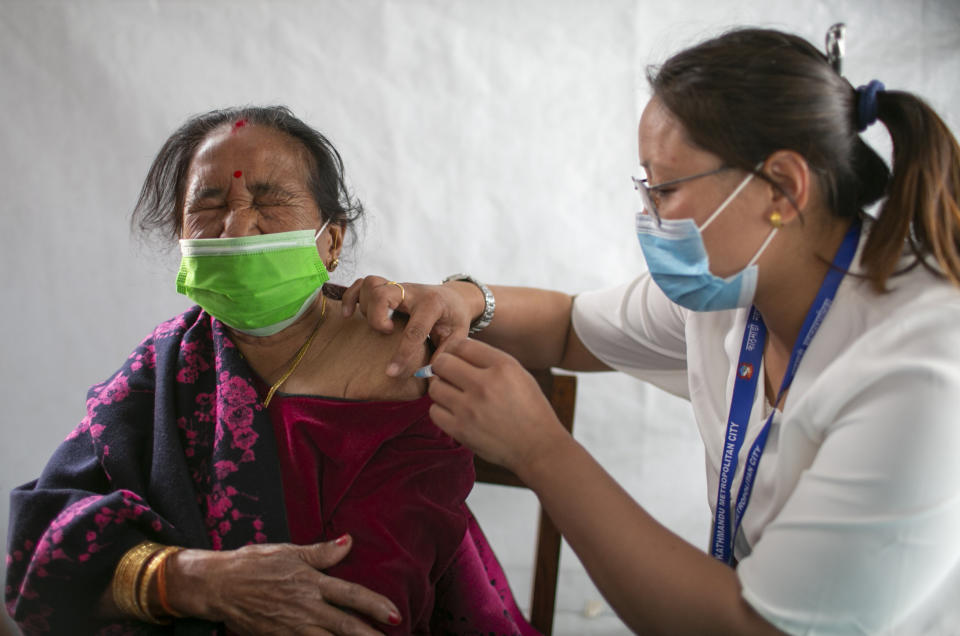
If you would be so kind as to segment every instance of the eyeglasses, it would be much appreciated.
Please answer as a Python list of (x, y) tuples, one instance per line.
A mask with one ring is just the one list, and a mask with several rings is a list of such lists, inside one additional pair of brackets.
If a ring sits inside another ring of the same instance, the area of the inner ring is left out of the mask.
[(661, 225), (661, 218), (658, 210), (658, 206), (660, 199), (660, 191), (665, 188), (684, 182), (719, 173), (730, 168), (729, 166), (722, 166), (713, 170), (676, 179), (650, 186), (647, 178), (639, 179), (635, 177), (631, 176), (635, 188), (640, 196), (643, 207), (643, 212), (651, 214), (656, 220), (658, 227)]

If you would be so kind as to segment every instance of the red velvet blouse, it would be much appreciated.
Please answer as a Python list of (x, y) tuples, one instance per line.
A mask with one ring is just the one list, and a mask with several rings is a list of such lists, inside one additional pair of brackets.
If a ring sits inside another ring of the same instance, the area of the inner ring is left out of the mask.
[(403, 623), (395, 630), (379, 623), (376, 628), (387, 633), (428, 633), (438, 580), (452, 562), (466, 534), (469, 516), (464, 503), (475, 479), (471, 453), (440, 430), (428, 418), (429, 396), (406, 402), (363, 402), (322, 397), (276, 394), (269, 407), (278, 446), (286, 510), (292, 542), (302, 544), (331, 540), (349, 532), (353, 538), (353, 549), (344, 560), (325, 571), (330, 575), (363, 585), (390, 598), (402, 613)]

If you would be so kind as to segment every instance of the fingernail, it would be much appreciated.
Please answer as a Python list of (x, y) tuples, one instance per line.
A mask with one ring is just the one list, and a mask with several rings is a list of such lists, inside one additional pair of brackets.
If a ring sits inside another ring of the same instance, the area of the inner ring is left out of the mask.
[(335, 544), (339, 546), (342, 546), (346, 544), (349, 540), (349, 536), (348, 534), (344, 534), (335, 540)]
[(399, 625), (402, 619), (399, 614), (395, 612), (391, 612), (388, 618), (388, 622), (393, 625)]
[(395, 377), (399, 374), (400, 370), (400, 366), (396, 363), (392, 363), (388, 365), (386, 370), (386, 374), (391, 377)]
[(345, 317), (349, 316), (350, 310), (347, 306), (343, 306), (342, 311), (342, 315)]

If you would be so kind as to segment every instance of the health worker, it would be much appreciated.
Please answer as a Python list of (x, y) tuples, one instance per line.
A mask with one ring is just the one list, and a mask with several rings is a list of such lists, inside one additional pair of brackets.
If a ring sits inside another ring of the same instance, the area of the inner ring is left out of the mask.
[[(390, 333), (389, 309), (410, 314), (403, 342), (385, 371), (403, 377), (416, 369), (412, 353), (428, 334), (442, 349), (432, 358), (431, 417), (436, 424), (484, 457), (507, 467), (533, 488), (611, 606), (631, 629), (645, 633), (694, 634), (896, 634), (953, 633), (958, 625), (941, 624), (957, 600), (960, 560), (960, 146), (939, 116), (920, 98), (873, 81), (855, 89), (840, 73), (836, 39), (828, 56), (800, 37), (774, 30), (740, 29), (684, 50), (647, 74), (653, 94), (639, 122), (639, 158), (644, 174), (634, 180), (644, 206), (635, 228), (649, 270), (616, 287), (580, 294), (484, 285), (462, 274), (441, 285), (389, 285), (380, 277), (357, 280), (344, 297), (346, 312), (361, 308), (374, 328)], [(704, 443), (712, 532), (705, 551), (682, 540), (640, 507), (563, 428), (524, 367), (622, 371), (689, 400)], [(860, 133), (879, 120), (893, 138), (891, 169), (863, 140)], [(881, 201), (872, 217), (864, 210)]]

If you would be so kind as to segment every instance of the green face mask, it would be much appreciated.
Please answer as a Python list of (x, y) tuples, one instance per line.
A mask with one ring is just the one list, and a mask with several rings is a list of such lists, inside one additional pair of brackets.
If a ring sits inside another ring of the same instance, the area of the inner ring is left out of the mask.
[(283, 330), (305, 313), (320, 292), (320, 287), (330, 278), (319, 255), (315, 241), (327, 224), (319, 231), (305, 230), (235, 238), (199, 239), (181, 239), (180, 246), (182, 257), (177, 280), (177, 291), (191, 299), (216, 318), (236, 330), (255, 336), (268, 336)]

